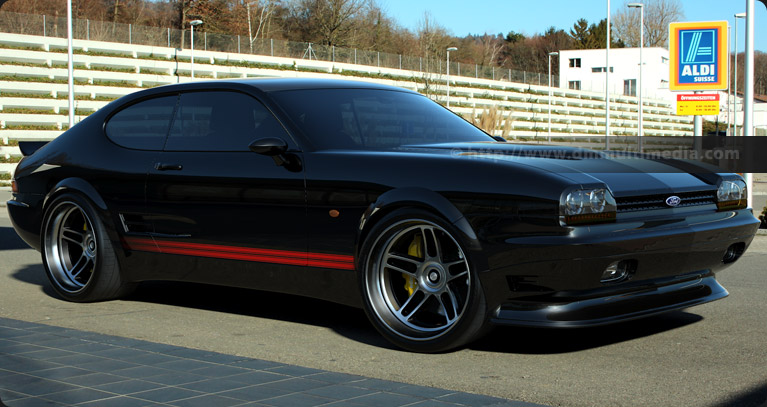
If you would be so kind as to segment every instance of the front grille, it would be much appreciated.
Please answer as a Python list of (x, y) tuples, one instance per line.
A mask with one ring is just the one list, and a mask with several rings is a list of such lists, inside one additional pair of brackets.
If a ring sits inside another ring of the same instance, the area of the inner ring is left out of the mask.
[(632, 212), (670, 208), (665, 202), (667, 198), (673, 195), (678, 196), (681, 200), (680, 204), (676, 208), (714, 204), (716, 203), (715, 197), (716, 191), (697, 191), (694, 192), (637, 196), (616, 198), (617, 208), (617, 212)]

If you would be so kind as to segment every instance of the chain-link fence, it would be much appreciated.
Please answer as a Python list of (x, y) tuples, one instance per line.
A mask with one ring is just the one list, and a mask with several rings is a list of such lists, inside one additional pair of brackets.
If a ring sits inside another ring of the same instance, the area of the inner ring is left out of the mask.
[[(232, 35), (216, 33), (198, 32), (195, 36), (195, 49), (316, 60), (372, 66), (384, 68), (402, 69), (426, 73), (443, 74), (447, 73), (446, 61), (409, 55), (402, 55), (358, 49), (327, 46), (316, 44), (261, 38), (250, 41), (248, 36)], [(184, 48), (190, 48), (191, 35), (188, 30), (144, 26), (91, 20), (73, 19), (73, 35), (74, 39)], [(0, 11), (0, 32), (56, 37), (63, 38), (67, 37), (66, 18)], [(451, 75), (541, 85), (548, 85), (548, 75), (543, 73), (526, 72), (503, 68), (455, 62), (451, 62), (449, 71)], [(558, 87), (559, 77), (552, 74), (552, 84)]]

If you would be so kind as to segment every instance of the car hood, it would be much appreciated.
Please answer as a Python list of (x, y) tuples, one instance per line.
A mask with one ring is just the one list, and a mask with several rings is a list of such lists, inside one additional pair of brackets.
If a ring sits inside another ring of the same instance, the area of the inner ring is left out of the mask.
[(428, 151), (435, 154), (448, 154), (454, 158), (464, 160), (491, 160), (501, 164), (505, 163), (532, 167), (567, 178), (570, 182), (583, 185), (602, 183), (606, 184), (616, 197), (689, 192), (715, 189), (719, 178), (717, 168), (703, 163), (654, 157), (648, 155), (608, 151), (604, 152), (572, 147), (531, 145), (487, 142), (489, 143), (451, 143), (409, 146), (405, 148), (423, 152)]

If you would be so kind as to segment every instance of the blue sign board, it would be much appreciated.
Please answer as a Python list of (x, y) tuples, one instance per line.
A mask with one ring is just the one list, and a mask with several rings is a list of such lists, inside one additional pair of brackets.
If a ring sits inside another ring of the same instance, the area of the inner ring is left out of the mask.
[(700, 90), (727, 89), (727, 58), (726, 40), (727, 22), (704, 22), (702, 23), (672, 23), (670, 27), (671, 34), (670, 39), (671, 67), (670, 90)]

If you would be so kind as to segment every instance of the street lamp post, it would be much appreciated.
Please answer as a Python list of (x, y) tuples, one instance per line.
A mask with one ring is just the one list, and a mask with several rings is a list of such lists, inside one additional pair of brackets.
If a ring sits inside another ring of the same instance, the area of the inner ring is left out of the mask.
[(605, 65), (605, 151), (610, 149), (609, 137), (610, 135), (610, 107), (609, 88), (610, 66), (609, 59), (611, 40), (611, 11), (610, 0), (607, 0), (606, 25), (606, 42)]
[(733, 118), (734, 122), (733, 127), (733, 135), (738, 136), (737, 127), (737, 102), (738, 98), (737, 94), (738, 84), (738, 19), (745, 18), (747, 13), (738, 13), (734, 15), (735, 19), (735, 55), (734, 66), (734, 83), (733, 114)]
[(191, 78), (194, 78), (194, 27), (198, 25), (203, 24), (202, 20), (197, 19), (197, 20), (190, 21), (191, 33), (190, 39), (191, 47)]
[(552, 92), (551, 69), (551, 57), (559, 55), (559, 52), (549, 52), (548, 55), (548, 142), (551, 143), (551, 106)]
[(640, 153), (643, 151), (642, 139), (643, 133), (643, 109), (642, 88), (643, 58), (643, 47), (644, 25), (644, 3), (628, 3), (629, 8), (640, 8), (640, 40), (639, 73), (639, 80), (637, 86), (639, 107), (638, 112), (638, 137), (637, 141), (638, 145), (638, 149)]
[[(754, 78), (754, 62), (755, 52), (754, 48), (755, 14), (755, 0), (746, 0), (746, 7), (745, 47), (744, 92), (744, 110), (743, 135), (747, 137), (754, 136), (755, 129), (753, 120), (754, 112), (754, 87), (755, 83)], [(747, 189), (747, 205), (753, 205), (753, 173), (746, 173), (745, 178)]]
[(447, 53), (447, 106), (449, 109), (450, 105), (450, 88), (449, 90), (450, 84), (450, 52), (453, 51), (458, 51), (457, 47), (450, 47), (446, 49)]
[[(730, 80), (732, 76), (732, 65), (730, 62), (730, 51), (728, 54), (728, 86), (727, 90), (728, 92), (727, 96), (726, 109), (727, 107), (726, 118), (727, 124), (726, 135), (728, 136), (732, 135), (731, 131), (732, 117), (730, 114), (731, 113), (732, 93), (732, 88)], [(731, 36), (732, 28), (728, 23), (728, 32), (727, 36), (728, 40), (728, 47), (732, 44)]]
[(74, 99), (74, 90), (73, 67), (73, 40), (72, 17), (72, 0), (67, 0), (67, 46), (68, 60), (67, 64), (68, 76), (68, 123), (70, 129), (74, 124), (74, 116), (75, 112)]

